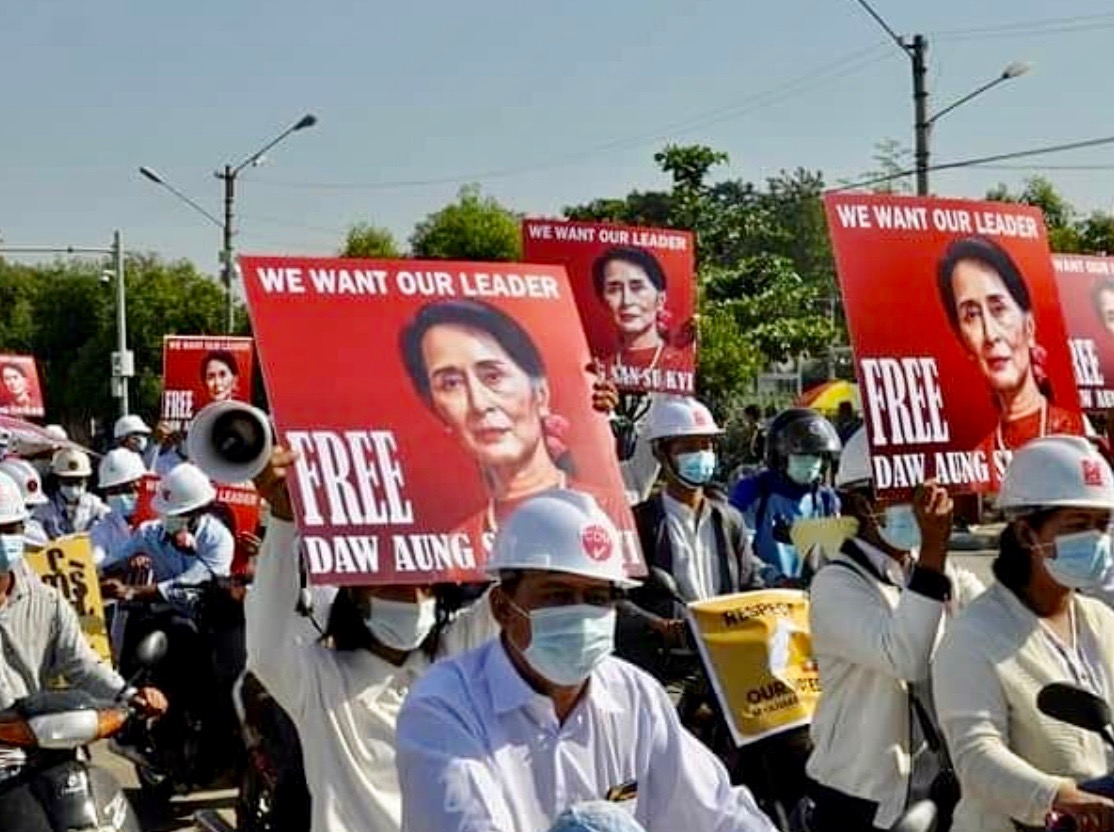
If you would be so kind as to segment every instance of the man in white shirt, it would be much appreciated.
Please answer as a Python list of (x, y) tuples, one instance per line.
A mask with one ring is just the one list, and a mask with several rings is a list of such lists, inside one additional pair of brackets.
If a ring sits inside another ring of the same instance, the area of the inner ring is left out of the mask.
[(123, 553), (133, 537), (131, 522), (137, 508), (140, 484), (147, 471), (141, 459), (133, 452), (125, 448), (117, 448), (108, 452), (102, 459), (98, 467), (98, 483), (111, 512), (91, 527), (90, 534), (94, 562), (99, 570), (103, 570), (113, 564)]
[(648, 832), (683, 829), (687, 832), (774, 831), (746, 789), (732, 787), (725, 769), (712, 754), (684, 730), (664, 690), (651, 677), (612, 655), (617, 589), (633, 585), (624, 575), (621, 544), (615, 526), (588, 495), (554, 489), (527, 499), (498, 531), (487, 569), (502, 581), (491, 593), (492, 610), (502, 629), (500, 638), (462, 656), (436, 664), (414, 688), (399, 715), (397, 760), (401, 786), (403, 829), (407, 832), (533, 832), (550, 828), (565, 809), (588, 801), (607, 800), (624, 806)]

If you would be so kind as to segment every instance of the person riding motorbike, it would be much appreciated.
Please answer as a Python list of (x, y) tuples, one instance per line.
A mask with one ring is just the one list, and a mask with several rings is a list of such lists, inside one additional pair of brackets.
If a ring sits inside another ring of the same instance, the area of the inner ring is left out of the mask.
[(36, 508), (35, 516), (41, 523), (49, 539), (86, 531), (97, 521), (109, 513), (109, 509), (97, 496), (87, 491), (88, 480), (92, 475), (91, 463), (88, 454), (74, 448), (63, 448), (54, 453), (51, 462), (51, 472), (59, 485), (47, 503)]
[(287, 482), (297, 455), (277, 448), (268, 467), (254, 482), (270, 508), (270, 519), (255, 570), (254, 583), (246, 601), (248, 667), (293, 720), (301, 737), (306, 777), (311, 792), (312, 832), (358, 832), (401, 829), (399, 781), (394, 762), (396, 720), (408, 690), (437, 657), (463, 652), (489, 639), (497, 631), (485, 596), (451, 620), (428, 585), (347, 586), (338, 591), (331, 605), (323, 638), (302, 612), (302, 584), (299, 565), (300, 549)]
[(953, 832), (1010, 832), (1016, 823), (1042, 827), (1050, 810), (1072, 817), (1082, 830), (1114, 830), (1114, 801), (1082, 791), (1077, 783), (1108, 773), (1112, 762), (1101, 737), (1044, 715), (1037, 706), (1037, 693), (1050, 682), (1066, 682), (1086, 689), (1109, 702), (1114, 688), (1114, 610), (1080, 592), (1101, 582), (1111, 567), (1111, 519), (1114, 514), (1114, 475), (1103, 457), (1082, 437), (1055, 435), (1034, 439), (1015, 452), (1002, 479), (997, 505), (1008, 517), (993, 567), (996, 581), (954, 620), (940, 645), (933, 670), (934, 693), (940, 721), (963, 793), (955, 814)]
[(50, 541), (41, 523), (30, 514), (38, 507), (47, 504), (48, 500), (43, 491), (42, 483), (38, 471), (26, 460), (15, 457), (9, 457), (0, 462), (0, 472), (6, 474), (16, 483), (20, 490), (29, 515), (24, 522), (24, 537), (30, 545), (37, 547), (44, 546)]
[[(3, 634), (4, 648), (0, 653), (0, 709), (8, 709), (17, 699), (42, 691), (58, 677), (98, 698), (111, 699), (121, 694), (149, 716), (159, 716), (167, 710), (166, 697), (155, 687), (125, 690), (127, 682), (95, 654), (82, 633), (77, 614), (57, 589), (43, 583), (24, 560), (25, 545), (23, 525), (28, 515), (18, 486), (6, 474), (0, 474), (0, 630)], [(53, 825), (36, 792), (36, 781), (22, 772), (26, 757), (20, 749), (0, 746), (0, 829), (24, 832), (52, 832)]]
[(801, 556), (792, 544), (789, 533), (793, 523), (800, 519), (837, 516), (840, 509), (839, 500), (833, 489), (823, 483), (825, 472), (841, 449), (839, 437), (831, 423), (816, 411), (800, 408), (791, 408), (778, 414), (770, 423), (766, 444), (766, 469), (735, 484), (730, 496), (730, 503), (743, 514), (754, 535), (754, 548), (758, 557), (788, 578), (808, 580), (809, 573)]
[(93, 526), (90, 532), (94, 561), (99, 571), (111, 567), (121, 556), (134, 534), (131, 522), (137, 508), (140, 484), (147, 471), (141, 459), (132, 451), (126, 448), (117, 448), (108, 452), (102, 459), (98, 467), (98, 483), (111, 512)]
[[(828, 564), (819, 570), (810, 587), (810, 631), (823, 692), (811, 725), (814, 750), (808, 762), (809, 793), (814, 805), (810, 825), (813, 832), (855, 832), (890, 828), (907, 807), (930, 791), (944, 803), (940, 790), (950, 782), (947, 760), (938, 761), (937, 734), (926, 688), (931, 658), (945, 619), (955, 608), (965, 606), (984, 589), (977, 578), (947, 562), (952, 502), (942, 487), (930, 482), (919, 488), (912, 503), (881, 503), (876, 492), (865, 429), (861, 427), (846, 441), (835, 480), (844, 514), (857, 520), (857, 530)], [(926, 733), (934, 741), (923, 747)]]

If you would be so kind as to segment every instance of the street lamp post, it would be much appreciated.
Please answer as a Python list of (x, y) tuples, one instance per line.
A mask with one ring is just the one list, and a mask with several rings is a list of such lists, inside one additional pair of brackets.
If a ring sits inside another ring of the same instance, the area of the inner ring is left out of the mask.
[(866, 0), (856, 0), (911, 60), (914, 106), (914, 156), (916, 175), (916, 191), (919, 196), (927, 196), (929, 192), (928, 174), (929, 170), (931, 130), (936, 121), (946, 114), (1002, 83), (1026, 73), (1030, 68), (1030, 64), (1019, 62), (1010, 63), (998, 76), (930, 116), (929, 111), (929, 93), (927, 87), (927, 61), (928, 39), (921, 33), (909, 38), (900, 37), (871, 6)]
[(223, 194), (224, 212), (220, 220), (187, 196), (176, 189), (151, 168), (145, 166), (138, 168), (141, 175), (170, 192), (200, 213), (222, 230), (222, 246), (220, 255), (222, 280), (226, 288), (227, 306), (227, 332), (232, 333), (234, 326), (234, 274), (233, 251), (235, 183), (239, 175), (245, 168), (259, 164), (265, 153), (295, 132), (311, 127), (317, 123), (317, 117), (308, 113), (238, 165), (227, 165), (213, 175), (224, 182)]
[(112, 245), (108, 248), (65, 246), (61, 247), (13, 246), (0, 246), (0, 253), (17, 254), (106, 254), (112, 257), (116, 296), (116, 324), (117, 350), (111, 355), (112, 395), (120, 400), (120, 416), (126, 415), (130, 412), (128, 381), (135, 374), (133, 353), (127, 348), (127, 324), (124, 258), (125, 253), (120, 232), (115, 230)]

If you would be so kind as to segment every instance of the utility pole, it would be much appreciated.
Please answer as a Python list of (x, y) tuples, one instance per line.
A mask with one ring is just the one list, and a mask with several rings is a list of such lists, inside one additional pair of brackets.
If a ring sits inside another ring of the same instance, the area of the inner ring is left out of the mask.
[(233, 261), (233, 238), (234, 234), (233, 221), (234, 191), (238, 170), (229, 165), (225, 165), (223, 172), (218, 172), (217, 176), (224, 181), (224, 198), (223, 245), (221, 255), (223, 281), (225, 285), (227, 302), (227, 333), (232, 334), (234, 327), (234, 284)]
[(926, 56), (929, 41), (924, 35), (916, 34), (906, 48), (912, 62), (913, 86), (915, 121), (915, 147), (916, 191), (918, 196), (927, 196), (929, 192), (928, 178), (930, 151), (930, 135), (931, 125), (928, 114), (927, 66)]

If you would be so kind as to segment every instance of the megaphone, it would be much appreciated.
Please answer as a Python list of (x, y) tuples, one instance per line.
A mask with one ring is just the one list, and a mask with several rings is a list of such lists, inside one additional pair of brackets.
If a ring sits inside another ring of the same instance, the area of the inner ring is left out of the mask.
[(266, 468), (274, 446), (273, 432), (268, 414), (243, 402), (228, 400), (209, 404), (202, 409), (189, 427), (188, 439), (190, 460), (218, 483), (233, 484), (252, 480)]

